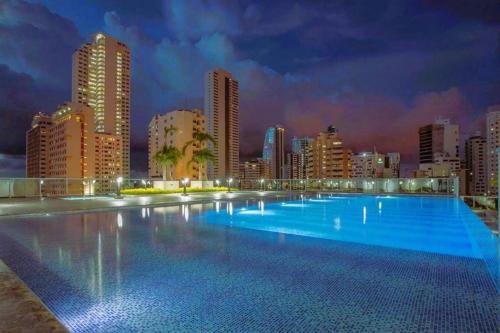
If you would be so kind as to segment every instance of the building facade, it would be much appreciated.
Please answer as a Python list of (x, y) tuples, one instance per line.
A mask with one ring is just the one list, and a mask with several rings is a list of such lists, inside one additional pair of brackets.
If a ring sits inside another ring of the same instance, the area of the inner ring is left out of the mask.
[(307, 178), (313, 179), (330, 178), (351, 178), (351, 165), (352, 151), (344, 147), (343, 142), (336, 128), (332, 126), (329, 126), (326, 132), (320, 132), (310, 146), (308, 157), (309, 161), (307, 168)]
[(31, 178), (46, 178), (48, 171), (48, 160), (47, 151), (49, 140), (48, 141), (49, 129), (52, 123), (51, 117), (43, 113), (38, 113), (33, 118), (30, 129), (26, 133), (26, 177)]
[(500, 147), (500, 105), (496, 105), (488, 108), (486, 120), (486, 124), (487, 166), (487, 180), (488, 192), (493, 195), (497, 194), (498, 163), (496, 149)]
[(468, 190), (467, 194), (476, 195), (482, 195), (488, 192), (487, 184), (486, 157), (486, 139), (478, 134), (470, 137), (465, 141), (465, 168), (468, 174), (466, 178), (468, 183), (466, 187)]
[(287, 179), (307, 179), (307, 166), (309, 162), (309, 152), (310, 146), (314, 140), (308, 137), (299, 138), (294, 136), (292, 139), (292, 152), (287, 154)]
[(95, 160), (94, 155), (95, 149), (94, 126), (94, 121), (93, 110), (88, 106), (77, 103), (68, 102), (59, 106), (57, 110), (52, 116), (52, 124), (49, 129), (48, 133), (48, 170), (47, 177), (52, 178), (65, 178), (69, 181), (53, 181), (47, 184), (47, 193), (56, 195), (63, 194), (84, 194), (84, 185), (81, 180), (83, 178), (95, 178)]
[(384, 177), (385, 161), (385, 155), (375, 152), (361, 152), (352, 156), (352, 178), (380, 178)]
[(73, 55), (72, 78), (72, 101), (90, 106), (94, 111), (95, 133), (106, 133), (120, 136), (122, 161), (121, 166), (124, 177), (130, 177), (130, 84), (131, 78), (130, 73), (131, 56), (129, 48), (123, 43), (103, 33), (98, 33), (93, 36), (92, 42), (85, 44), (75, 51)]
[(268, 163), (261, 158), (257, 158), (246, 162), (240, 163), (240, 168), (239, 179), (252, 180), (268, 179), (269, 177), (270, 169)]
[(275, 125), (277, 126), (267, 128), (263, 146), (263, 154), (262, 159), (268, 163), (270, 170), (270, 179), (281, 179), (286, 178), (284, 141), (284, 127), (280, 125)]
[(399, 178), (400, 176), (400, 169), (401, 157), (399, 152), (390, 152), (386, 154), (386, 178)]
[(222, 69), (214, 69), (205, 74), (205, 109), (208, 124), (207, 128), (208, 132), (215, 140), (216, 144), (209, 144), (209, 148), (213, 151), (216, 160), (208, 165), (208, 177), (211, 179), (222, 179), (232, 177), (237, 177), (239, 172), (239, 84), (230, 73)]
[(352, 178), (399, 178), (400, 166), (400, 154), (395, 152), (384, 154), (376, 152), (363, 152), (352, 155)]
[(458, 125), (451, 124), (448, 119), (438, 119), (434, 123), (419, 128), (419, 170), (431, 177), (444, 177), (457, 176), (460, 169), (459, 146), (459, 129)]
[(123, 174), (122, 166), (121, 164), (123, 160), (121, 154), (123, 150), (122, 147), (121, 136), (105, 133), (94, 133), (95, 143), (95, 151), (94, 155), (95, 175), (96, 181), (91, 189), (97, 193), (108, 193), (113, 192), (116, 188), (116, 179)]
[[(193, 143), (184, 150), (186, 143), (193, 140), (193, 133), (198, 132), (205, 133), (207, 120), (200, 109), (194, 109), (192, 110), (176, 110), (160, 115), (155, 115), (151, 121), (148, 128), (148, 174), (150, 178), (161, 178), (163, 173), (162, 166), (155, 160), (154, 156), (164, 145), (173, 146), (184, 152), (184, 155), (176, 166), (167, 170), (167, 176), (170, 175), (172, 179), (180, 179), (187, 178), (197, 180), (199, 176), (199, 166), (197, 162), (190, 162), (193, 157), (193, 152), (198, 149), (205, 148), (206, 143), (201, 144), (197, 143)], [(202, 165), (201, 175), (205, 180), (206, 174), (206, 165)], [(170, 132), (165, 138), (165, 130), (170, 128), (176, 128), (176, 130)]]

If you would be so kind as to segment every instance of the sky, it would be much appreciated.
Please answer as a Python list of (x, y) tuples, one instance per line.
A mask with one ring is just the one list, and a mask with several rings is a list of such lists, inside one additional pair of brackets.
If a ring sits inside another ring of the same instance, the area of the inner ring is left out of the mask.
[(219, 66), (233, 73), (240, 83), (241, 159), (260, 156), (266, 128), (279, 123), (285, 127), (288, 142), (292, 136), (314, 136), (331, 124), (337, 127), (346, 145), (356, 151), (376, 149), (380, 152), (400, 151), (404, 164), (411, 166), (417, 162), (418, 127), (432, 122), (438, 117), (446, 117), (459, 124), (462, 138), (478, 130), (484, 131), (484, 117), (488, 106), (500, 103), (500, 0), (383, 0), (297, 1), (173, 0), (169, 1), (55, 0), (0, 0), (0, 132), (5, 135), (0, 142), (0, 176), (24, 176), (25, 135), (33, 114), (40, 111), (50, 113), (71, 97), (71, 58), (73, 51), (99, 30), (124, 41), (132, 50), (132, 84), (131, 131), (132, 168), (135, 176), (147, 171), (147, 126), (153, 115), (181, 108), (203, 108), (203, 73)]

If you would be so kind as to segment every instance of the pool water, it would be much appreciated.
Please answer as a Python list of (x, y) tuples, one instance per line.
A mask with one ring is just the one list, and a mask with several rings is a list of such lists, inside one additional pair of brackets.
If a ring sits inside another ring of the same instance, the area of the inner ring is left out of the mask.
[(43, 301), (70, 330), (76, 332), (211, 332), (286, 332), (291, 331), (382, 332), (497, 332), (500, 326), (498, 277), (498, 241), (460, 199), (441, 197), (335, 196), (323, 195), (244, 201), (216, 201), (205, 204), (186, 204), (178, 206), (115, 210), (80, 214), (63, 214), (0, 219), (0, 256)]

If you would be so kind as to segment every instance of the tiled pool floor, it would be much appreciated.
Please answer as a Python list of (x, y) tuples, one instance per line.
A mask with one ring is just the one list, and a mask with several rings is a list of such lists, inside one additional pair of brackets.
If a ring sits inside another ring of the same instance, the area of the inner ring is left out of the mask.
[[(73, 332), (135, 332), (140, 331), (163, 332), (308, 332), (499, 332), (499, 295), (482, 259), (307, 237), (194, 222), (186, 218), (186, 207), (176, 207), (126, 210), (73, 215), (56, 215), (37, 218), (20, 218), (0, 223), (0, 256)], [(189, 212), (193, 218), (211, 205), (192, 205)]]

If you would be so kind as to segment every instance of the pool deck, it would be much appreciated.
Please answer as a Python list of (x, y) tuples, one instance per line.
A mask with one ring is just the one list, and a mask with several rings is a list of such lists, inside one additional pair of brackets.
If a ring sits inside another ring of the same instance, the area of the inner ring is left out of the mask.
[(37, 198), (4, 198), (0, 199), (0, 217), (50, 213), (69, 213), (84, 212), (117, 208), (132, 207), (141, 207), (165, 205), (175, 205), (185, 203), (198, 203), (210, 201), (217, 199), (234, 199), (236, 200), (260, 197), (279, 196), (286, 196), (290, 192), (281, 192), (269, 191), (265, 192), (253, 191), (239, 191), (233, 192), (190, 193), (187, 197), (180, 194), (161, 194), (145, 196), (125, 196), (121, 199), (116, 199), (112, 197), (99, 197), (73, 198), (69, 201), (68, 198), (45, 198), (41, 199)]

